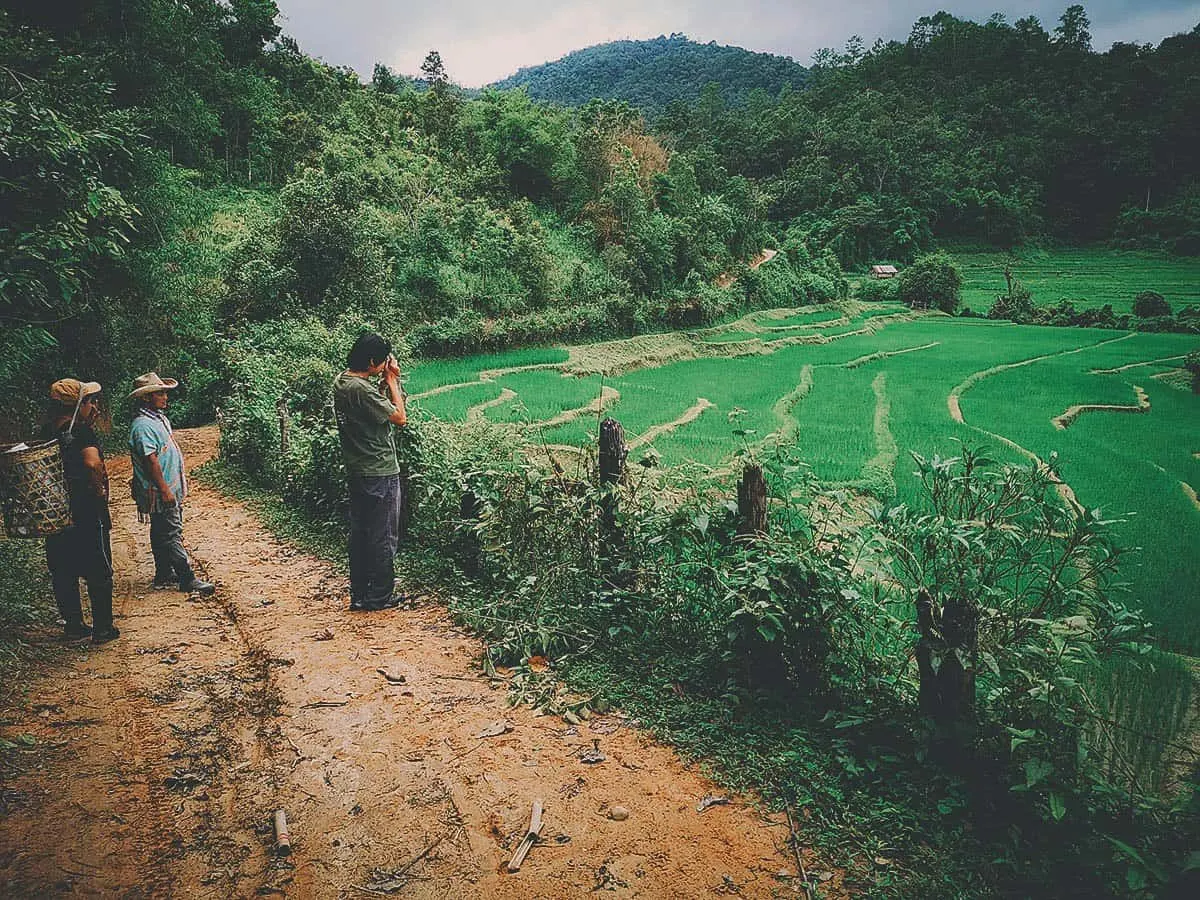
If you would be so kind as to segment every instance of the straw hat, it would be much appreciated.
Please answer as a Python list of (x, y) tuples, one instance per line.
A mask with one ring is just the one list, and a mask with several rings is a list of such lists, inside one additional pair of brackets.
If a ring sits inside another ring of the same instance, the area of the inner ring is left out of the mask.
[(178, 381), (174, 379), (164, 379), (152, 372), (141, 375), (134, 379), (134, 388), (128, 397), (133, 398), (140, 397), (163, 390), (170, 390), (178, 387)]
[(50, 386), (49, 395), (51, 399), (60, 403), (74, 405), (89, 396), (101, 392), (101, 385), (96, 382), (83, 382), (73, 378), (65, 378), (55, 382)]

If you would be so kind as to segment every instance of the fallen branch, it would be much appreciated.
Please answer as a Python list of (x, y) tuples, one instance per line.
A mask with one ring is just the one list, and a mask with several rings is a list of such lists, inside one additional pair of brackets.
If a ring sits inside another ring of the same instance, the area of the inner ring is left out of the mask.
[(790, 834), (789, 839), (798, 868), (802, 878), (806, 896), (811, 899), (813, 895), (813, 889), (803, 862), (799, 846), (799, 836), (796, 829), (790, 806), (784, 806)]
[(537, 840), (541, 831), (543, 804), (542, 799), (534, 799), (532, 806), (530, 824), (527, 832), (507, 866), (508, 873), (518, 872), (529, 851)]

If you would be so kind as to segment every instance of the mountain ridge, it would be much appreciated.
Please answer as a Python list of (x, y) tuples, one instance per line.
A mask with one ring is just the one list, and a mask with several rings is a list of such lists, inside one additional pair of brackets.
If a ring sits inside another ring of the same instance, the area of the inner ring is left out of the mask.
[(807, 69), (788, 57), (710, 42), (705, 44), (690, 40), (682, 32), (646, 40), (623, 40), (606, 42), (577, 50), (553, 61), (518, 69), (516, 73), (487, 86), (496, 89), (510, 89), (525, 86), (532, 98), (576, 107), (594, 98), (625, 100), (651, 114), (661, 113), (671, 101), (696, 101), (707, 84), (716, 82), (726, 103), (741, 105), (753, 91), (760, 89), (774, 97), (786, 86), (801, 88), (807, 77)]

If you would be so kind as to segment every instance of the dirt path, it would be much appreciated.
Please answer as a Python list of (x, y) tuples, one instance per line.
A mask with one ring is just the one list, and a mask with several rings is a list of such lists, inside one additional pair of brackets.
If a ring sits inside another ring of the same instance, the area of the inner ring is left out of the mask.
[(961, 395), (984, 379), (1009, 370), (1029, 365), (1049, 359), (1076, 354), (1135, 337), (1135, 331), (1124, 335), (1071, 349), (1038, 356), (1012, 363), (999, 365), (973, 373), (953, 388), (947, 398), (947, 403), (950, 416), (953, 421), (960, 423), (964, 422), (960, 401)]
[(1064, 430), (1074, 423), (1079, 416), (1086, 412), (1146, 413), (1151, 409), (1151, 404), (1147, 394), (1141, 387), (1134, 385), (1136, 404), (1132, 405), (1102, 404), (1079, 404), (1071, 406), (1058, 416), (1052, 418), (1052, 424), (1059, 430)]
[[(796, 872), (783, 822), (738, 801), (697, 813), (696, 805), (714, 786), (616, 713), (576, 727), (505, 704), (505, 690), (478, 676), (479, 642), (452, 626), (441, 607), (418, 600), (416, 609), (350, 616), (343, 581), (327, 564), (270, 539), (246, 508), (200, 485), (189, 500), (186, 539), (218, 593), (207, 601), (146, 589), (151, 571), (146, 534), (128, 503), (114, 504), (120, 640), (100, 650), (63, 649), (37, 674), (5, 697), (0, 735), (19, 747), (5, 754), (0, 810), (0, 894), (33, 897), (62, 892), (120, 897), (359, 897), (390, 887), (400, 897), (489, 898), (625, 897), (796, 896), (799, 883), (776, 875)], [(523, 835), (535, 797), (545, 803), (544, 833), (518, 874), (502, 871)], [(270, 813), (286, 809), (296, 852), (287, 860), (271, 855)], [(215, 429), (179, 433), (191, 465), (214, 453)], [(589, 766), (578, 755), (597, 744), (606, 761)], [(512, 730), (492, 738), (480, 734), (502, 719)], [(630, 810), (624, 822), (607, 817), (615, 804)], [(113, 484), (122, 484), (122, 461), (114, 461)], [(822, 864), (806, 851), (809, 872)], [(837, 877), (822, 888), (837, 896)]]
[(670, 433), (696, 420), (706, 409), (713, 408), (714, 404), (706, 398), (697, 398), (697, 401), (676, 419), (652, 427), (645, 432), (628, 442), (628, 449), (632, 450), (652, 443), (660, 437)]

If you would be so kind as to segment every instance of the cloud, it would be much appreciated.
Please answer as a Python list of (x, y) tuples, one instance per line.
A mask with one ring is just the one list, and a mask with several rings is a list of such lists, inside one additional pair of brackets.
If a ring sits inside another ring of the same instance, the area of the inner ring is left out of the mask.
[[(439, 3), (390, 2), (386, 0), (278, 0), (284, 31), (297, 38), (303, 49), (333, 65), (348, 65), (368, 78), (377, 60), (404, 74), (416, 74), (428, 50), (438, 49), (453, 80), (472, 88), (596, 43), (626, 38), (643, 39), (680, 31), (700, 42), (710, 41), (789, 56), (806, 65), (819, 47), (842, 47), (850, 36), (858, 33), (869, 45), (877, 38), (904, 40), (916, 19), (944, 8), (962, 18), (984, 21), (996, 10), (1011, 20), (1033, 14), (1051, 31), (1070, 0), (1015, 5), (977, 0), (947, 3), (942, 0), (872, 0), (835, 4), (813, 0), (664, 0), (650, 5), (643, 0), (612, 0), (602, 3), (562, 0), (551, 5), (542, 0), (445, 0)], [(1148, 0), (1138, 4), (1105, 0), (1086, 5), (1096, 49), (1106, 49), (1115, 41), (1157, 42), (1169, 34), (1191, 30), (1200, 20), (1200, 0)]]

